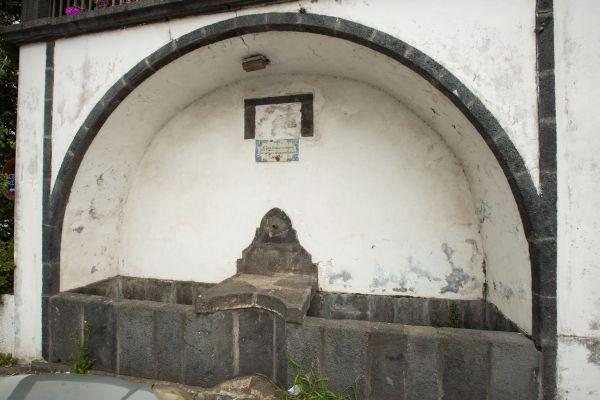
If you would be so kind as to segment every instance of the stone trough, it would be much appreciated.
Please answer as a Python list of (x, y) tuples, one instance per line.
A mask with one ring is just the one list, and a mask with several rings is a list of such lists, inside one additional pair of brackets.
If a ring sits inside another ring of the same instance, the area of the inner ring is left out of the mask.
[(287, 360), (290, 354), (307, 368), (314, 367), (327, 376), (332, 389), (343, 390), (356, 382), (364, 399), (537, 399), (540, 356), (533, 343), (493, 306), (483, 301), (464, 301), (318, 292), (316, 266), (299, 242), (288, 217), (280, 210), (274, 209), (265, 215), (251, 245), (242, 254), (236, 275), (218, 284), (147, 279), (119, 276), (51, 297), (49, 307), (49, 334), (50, 362), (68, 362), (74, 350), (73, 336), (83, 336), (83, 320), (90, 326), (90, 349), (95, 369), (120, 374), (181, 383), (194, 386), (211, 387), (233, 378), (257, 374), (265, 375), (281, 386), (289, 385), (295, 372)]

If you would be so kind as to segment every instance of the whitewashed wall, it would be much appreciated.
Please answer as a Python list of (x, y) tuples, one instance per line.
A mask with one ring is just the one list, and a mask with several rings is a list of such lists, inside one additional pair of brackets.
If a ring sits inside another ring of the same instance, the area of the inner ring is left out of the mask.
[(41, 311), (42, 265), (41, 255), (42, 241), (42, 221), (43, 133), (46, 44), (34, 44), (21, 47), (20, 53), (16, 161), (16, 177), (15, 223), (14, 230), (15, 238), (14, 254), (16, 266), (14, 280), (14, 306), (15, 324), (14, 341), (15, 353), (21, 359), (33, 359), (41, 356)]
[[(419, 2), (386, 0), (370, 1), (349, 0), (342, 3), (334, 0), (314, 2), (306, 1), (244, 10), (240, 12), (188, 18), (122, 30), (59, 40), (56, 45), (56, 86), (53, 137), (54, 154), (52, 175), (54, 179), (70, 141), (87, 114), (109, 87), (142, 58), (172, 39), (211, 23), (243, 14), (279, 11), (297, 12), (301, 6), (310, 12), (341, 17), (373, 27), (395, 36), (422, 50), (451, 71), (476, 94), (493, 113), (512, 139), (529, 168), (533, 179), (537, 182), (537, 158), (534, 10), (534, 0), (513, 0), (500, 4), (470, 0), (447, 2), (428, 0)], [(527, 248), (521, 244), (516, 251), (506, 252), (507, 232), (511, 230), (515, 241), (522, 240), (523, 233), (520, 223), (512, 224), (515, 209), (510, 196), (500, 197), (488, 193), (483, 188), (475, 205), (480, 214), (483, 235), (496, 244), (488, 253), (490, 299), (525, 330), (530, 331), (531, 321), (530, 268), (525, 263)], [(114, 261), (101, 257), (87, 268), (96, 273), (96, 279), (114, 274)], [(427, 106), (432, 101), (426, 101), (417, 113), (424, 120), (437, 126), (445, 123)], [(488, 175), (488, 183), (496, 180), (500, 186), (494, 192), (506, 190), (504, 178), (495, 171), (478, 175)], [(171, 77), (171, 83), (182, 83), (180, 89), (191, 95), (186, 83)], [(460, 143), (454, 152), (474, 151)], [(109, 247), (101, 242), (99, 253), (110, 254)], [(480, 154), (482, 160), (487, 160), (490, 153), (483, 150)], [(461, 138), (445, 138), (458, 144)], [(115, 205), (107, 213), (115, 217)], [(458, 115), (463, 126), (470, 124)], [(378, 86), (391, 90), (386, 82)], [(118, 184), (126, 185), (122, 176)], [(353, 60), (346, 66), (352, 68)], [(451, 121), (447, 114), (444, 121)]]
[[(269, 77), (274, 83), (282, 75), (314, 74), (352, 79), (382, 89), (405, 105), (440, 135), (458, 159), (470, 185), (471, 195), (477, 217), (476, 229), (481, 231), (483, 243), (471, 239), (460, 246), (465, 250), (452, 255), (457, 268), (474, 263), (485, 254), (491, 299), (526, 331), (531, 327), (530, 269), (527, 246), (517, 209), (505, 179), (496, 161), (479, 134), (458, 110), (442, 95), (415, 73), (386, 57), (349, 42), (311, 34), (271, 32), (231, 39), (190, 53), (158, 72), (137, 88), (109, 118), (86, 155), (76, 179), (65, 218), (61, 260), (61, 287), (65, 289), (85, 284), (123, 271), (127, 261), (122, 253), (123, 205), (133, 208), (137, 203), (129, 199), (132, 179), (147, 149), (151, 148), (154, 135), (172, 118), (198, 99), (232, 82), (251, 77)], [(373, 281), (373, 275), (367, 276), (367, 282), (355, 280), (350, 284), (334, 277), (347, 276), (349, 264), (333, 259), (322, 251), (319, 256), (322, 272), (334, 278), (324, 277), (321, 282), (329, 290), (372, 292), (367, 283)], [(382, 270), (384, 278), (392, 281), (415, 280), (417, 267), (409, 265), (408, 259), (413, 251), (400, 248), (403, 253), (394, 271)], [(265, 70), (248, 75), (241, 69), (240, 61), (246, 54), (255, 52), (266, 54), (273, 63)], [(449, 248), (444, 252), (443, 240), (434, 245), (428, 244), (425, 249), (438, 257), (451, 253)], [(436, 294), (429, 291), (402, 293), (407, 295), (448, 297), (448, 293), (440, 290)], [(391, 255), (393, 243), (368, 243)], [(210, 280), (232, 273), (230, 268), (216, 274), (193, 279)], [(232, 265), (236, 257), (230, 255), (219, 260), (218, 265)], [(190, 276), (173, 268), (168, 268), (171, 278)], [(154, 273), (136, 266), (136, 275)], [(314, 224), (306, 227), (307, 235), (320, 228)], [(265, 83), (261, 93), (268, 95), (271, 84)], [(260, 209), (245, 212), (250, 216), (267, 211)], [(371, 269), (375, 263), (372, 258), (362, 268)], [(465, 225), (457, 225), (446, 232), (465, 229)], [(254, 215), (251, 227), (255, 227), (260, 218)], [(414, 228), (404, 224), (405, 233)], [(186, 240), (181, 239), (180, 243), (189, 247)], [(119, 256), (121, 260), (118, 267), (115, 261)], [(363, 224), (366, 233), (371, 228)], [(305, 223), (302, 218), (295, 223)], [(344, 246), (337, 241), (334, 246)], [(243, 246), (230, 251), (240, 251)], [(446, 269), (450, 265), (446, 257)], [(236, 128), (243, 129), (241, 122)]]
[(556, 78), (558, 145), (558, 326), (559, 338), (558, 371), (560, 395), (562, 399), (596, 399), (600, 397), (600, 260), (598, 246), (600, 234), (600, 195), (597, 188), (600, 177), (599, 155), (600, 149), (600, 114), (597, 109), (597, 98), (600, 91), (600, 76), (597, 71), (600, 64), (600, 34), (597, 28), (597, 16), (600, 12), (600, 3), (592, 0), (557, 0), (555, 4), (557, 17), (555, 34), (556, 42)]
[[(237, 14), (279, 11), (297, 11), (300, 6), (310, 12), (343, 17), (387, 32), (424, 51), (446, 67), (476, 93), (510, 135), (536, 179), (537, 164), (535, 62), (534, 1), (512, 0), (500, 4), (469, 0), (450, 2), (422, 1), (417, 4), (411, 1), (320, 1), (306, 1), (246, 10)], [(408, 72), (397, 69), (397, 64), (364, 49), (352, 48), (320, 38), (297, 48), (284, 40), (273, 53), (292, 53), (288, 60), (297, 70), (284, 63), (272, 65), (277, 73), (312, 73), (342, 76), (382, 88), (405, 105), (440, 135), (463, 165), (478, 216), (487, 268), (491, 300), (526, 331), (531, 329), (530, 273), (527, 249), (517, 211), (506, 181), (488, 149), (468, 121), (429, 85)], [(222, 60), (211, 65), (224, 71), (212, 76), (211, 82), (197, 82), (177, 73), (176, 68), (211, 67), (210, 60), (189, 58), (189, 66), (179, 63), (173, 70), (134, 94), (106, 123), (101, 136), (91, 145), (102, 153), (112, 150), (114, 165), (103, 164), (101, 158), (87, 157), (77, 178), (63, 233), (63, 253), (67, 274), (63, 274), (63, 290), (119, 273), (114, 236), (119, 234), (131, 178), (144, 154), (139, 149), (149, 145), (158, 128), (185, 107), (208, 92), (240, 78), (239, 59), (252, 50), (230, 41), (224, 46), (214, 46)], [(74, 135), (88, 113), (108, 88), (141, 59), (174, 38), (213, 22), (233, 17), (235, 12), (195, 17), (56, 41), (52, 179), (56, 177), (62, 159)], [(22, 314), (20, 326), (28, 327), (34, 336), (29, 351), (39, 354), (39, 307), (34, 312)], [(18, 263), (36, 262), (41, 271), (41, 253), (35, 232), (25, 254), (17, 251)], [(178, 91), (172, 103), (148, 109), (154, 101), (170, 91)], [(31, 55), (23, 48), (22, 57), (33, 67), (43, 69), (43, 61)], [(266, 43), (257, 39), (255, 50), (270, 51)], [(38, 272), (32, 272), (29, 278), (34, 286), (39, 284)], [(30, 125), (41, 113), (22, 117)], [(114, 137), (128, 136), (117, 145), (110, 142)], [(33, 77), (30, 85), (44, 85), (39, 77)], [(148, 130), (144, 135), (122, 135), (136, 131)], [(39, 179), (33, 171), (26, 179)], [(91, 249), (85, 246), (86, 241), (98, 246)], [(430, 110), (435, 103), (437, 115)]]
[[(261, 218), (270, 208), (279, 207), (288, 213), (296, 227), (301, 241), (319, 265), (320, 285), (323, 289), (366, 293), (415, 295), (426, 297), (481, 298), (483, 281), (481, 241), (477, 219), (468, 183), (461, 164), (440, 137), (404, 106), (387, 94), (361, 83), (337, 78), (295, 75), (252, 79), (222, 88), (200, 99), (176, 116), (158, 132), (142, 159), (130, 189), (122, 223), (120, 274), (124, 275), (218, 282), (236, 273), (236, 260), (252, 240)], [(300, 162), (258, 164), (254, 159), (254, 140), (244, 140), (244, 98), (284, 95), (291, 93), (314, 93), (315, 137), (300, 139)]]
[(532, 172), (532, 176), (537, 182), (537, 126), (534, 117), (537, 113), (536, 80), (536, 53), (534, 29), (535, 0), (509, 0), (501, 2), (474, 0), (456, 0), (451, 2), (399, 0), (323, 0), (319, 1), (303, 0), (286, 4), (246, 9), (238, 12), (186, 18), (115, 31), (58, 40), (56, 44), (56, 64), (57, 68), (55, 101), (54, 140), (53, 178), (73, 136), (86, 116), (106, 90), (140, 60), (171, 40), (206, 25), (240, 15), (268, 12), (296, 12), (302, 7), (308, 12), (344, 18), (375, 28), (399, 38), (424, 52), (443, 65), (471, 89), (493, 113), (512, 139)]
[(0, 298), (0, 352), (15, 354), (15, 306), (14, 295), (2, 295)]

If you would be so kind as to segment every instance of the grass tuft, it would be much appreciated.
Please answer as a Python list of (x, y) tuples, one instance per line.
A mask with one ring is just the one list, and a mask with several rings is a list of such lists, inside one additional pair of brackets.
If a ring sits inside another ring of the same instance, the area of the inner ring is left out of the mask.
[(0, 366), (5, 367), (10, 367), (17, 364), (18, 360), (10, 353), (0, 353)]
[(83, 334), (83, 340), (77, 332), (73, 337), (75, 344), (75, 350), (71, 358), (71, 365), (74, 373), (79, 374), (86, 374), (90, 370), (95, 361), (89, 358), (89, 345), (90, 329), (88, 321), (84, 321)]
[[(307, 371), (303, 369), (302, 364), (288, 354), (289, 361), (296, 373), (293, 379), (292, 388), (299, 389), (299, 393), (295, 394), (289, 392), (287, 388), (280, 387), (271, 382), (277, 387), (277, 391), (281, 394), (283, 399), (288, 400), (358, 400), (360, 396), (358, 386), (358, 379), (355, 379), (355, 383), (340, 393), (334, 392), (328, 388), (328, 378), (319, 372), (314, 367)], [(270, 381), (270, 379), (262, 375), (260, 376)]]

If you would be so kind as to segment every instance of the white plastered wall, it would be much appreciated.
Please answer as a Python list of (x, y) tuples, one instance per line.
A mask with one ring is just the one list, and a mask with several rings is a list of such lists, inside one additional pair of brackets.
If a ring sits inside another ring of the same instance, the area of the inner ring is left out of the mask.
[(15, 352), (15, 320), (14, 307), (15, 299), (14, 295), (10, 295), (6, 294), (1, 296), (0, 301), (0, 352), (14, 354)]
[[(307, 11), (346, 18), (394, 35), (428, 54), (447, 68), (476, 93), (504, 127), (530, 167), (533, 178), (537, 180), (537, 162), (535, 70), (534, 1), (513, 0), (498, 4), (473, 0), (446, 2), (428, 0), (419, 2), (386, 0), (368, 1), (349, 0), (342, 2), (322, 0), (316, 3), (308, 1), (244, 10), (237, 15), (275, 11), (296, 11), (303, 6)], [(86, 116), (108, 88), (141, 59), (172, 39), (216, 21), (234, 17), (236, 13), (225, 13), (217, 15), (193, 17), (121, 30), (57, 40), (56, 47), (52, 180), (56, 177), (62, 159), (72, 139)], [(513, 223), (517, 211), (502, 174), (496, 166), (479, 168), (483, 171), (478, 177), (465, 170), (474, 196), (475, 209), (480, 212), (481, 232), (484, 241), (494, 242), (499, 245), (486, 249), (488, 279), (495, 281), (498, 291), (490, 281), (490, 299), (527, 331), (530, 331), (530, 281), (526, 247), (522, 245), (522, 226)], [(462, 115), (425, 115), (430, 109), (423, 108), (416, 113), (437, 131), (449, 129), (451, 125), (472, 129)], [(34, 335), (29, 350), (23, 350), (22, 354), (38, 354), (40, 346), (39, 309), (36, 305), (29, 314), (23, 314), (17, 323)], [(25, 264), (35, 261), (37, 270), (41, 271), (41, 248), (37, 232), (32, 234), (25, 253), (16, 249), (17, 263)], [(456, 136), (444, 138), (460, 160), (473, 151), (484, 160), (489, 160), (489, 150), (465, 145), (464, 140)], [(21, 59), (30, 67), (43, 71), (43, 60), (27, 49), (37, 46), (25, 46)], [(163, 112), (155, 109), (140, 125), (148, 127), (174, 113), (172, 108)], [(118, 267), (107, 264), (99, 268), (94, 280), (109, 276), (118, 271)], [(22, 282), (28, 294), (39, 286), (39, 277), (34, 273)], [(29, 125), (42, 116), (41, 108), (34, 114), (22, 117)], [(43, 88), (43, 76), (37, 74), (29, 84)], [(506, 241), (517, 243), (516, 251), (505, 252)], [(132, 148), (149, 144), (146, 138), (129, 144)], [(189, 105), (199, 94), (187, 92)], [(182, 81), (177, 90), (186, 93), (186, 82)], [(25, 180), (38, 179), (33, 171)], [(35, 218), (38, 209), (24, 219)], [(487, 184), (472, 184), (482, 178)], [(489, 216), (489, 205), (497, 211)], [(450, 107), (446, 99), (436, 99)], [(116, 152), (129, 150), (114, 147)], [(418, 102), (413, 102), (413, 110), (418, 107)], [(89, 274), (94, 263), (86, 269)], [(96, 225), (100, 236), (103, 230)], [(510, 229), (514, 238), (506, 234)], [(85, 184), (96, 184), (95, 179)], [(524, 293), (519, 285), (527, 288)]]
[(14, 281), (14, 352), (22, 359), (33, 359), (41, 356), (41, 314), (42, 266), (41, 254), (42, 244), (42, 225), (43, 141), (44, 134), (43, 127), (45, 87), (46, 44), (34, 44), (21, 47), (20, 52), (16, 161), (16, 174), (15, 237), (14, 257), (16, 266)]
[(53, 139), (54, 153), (58, 156), (53, 158), (53, 180), (72, 138), (88, 113), (107, 90), (140, 60), (173, 39), (210, 24), (240, 15), (270, 12), (296, 12), (303, 7), (307, 12), (343, 18), (363, 24), (394, 36), (422, 51), (444, 66), (471, 89), (491, 111), (509, 135), (531, 171), (532, 178), (537, 182), (538, 168), (537, 137), (536, 60), (534, 0), (511, 0), (500, 2), (490, 2), (478, 0), (456, 0), (451, 2), (399, 0), (321, 0), (317, 2), (304, 0), (277, 5), (245, 9), (237, 12), (177, 19), (166, 22), (60, 40), (56, 41), (56, 67)]
[[(301, 241), (319, 266), (321, 289), (366, 293), (476, 299), (482, 296), (483, 274), (483, 255), (478, 223), (468, 183), (460, 163), (441, 138), (407, 108), (387, 94), (359, 82), (315, 75), (284, 75), (249, 79), (222, 88), (198, 100), (173, 118), (157, 133), (142, 159), (130, 188), (122, 222), (120, 275), (214, 282), (219, 282), (236, 273), (236, 260), (251, 241), (262, 216), (273, 207), (281, 208), (291, 217)], [(285, 163), (257, 163), (254, 159), (254, 140), (244, 140), (244, 98), (276, 96), (292, 93), (314, 93), (315, 137), (300, 139), (300, 161)]]
[[(398, 37), (429, 55), (446, 67), (473, 91), (491, 111), (506, 131), (524, 159), (534, 182), (538, 181), (537, 128), (537, 105), (535, 72), (536, 58), (534, 27), (535, 0), (513, 0), (496, 4), (477, 0), (462, 0), (451, 2), (428, 0), (418, 2), (385, 0), (372, 1), (352, 0), (341, 2), (330, 0), (305, 1), (248, 9), (237, 12), (187, 18), (116, 31), (59, 40), (56, 44), (56, 88), (54, 110), (52, 179), (56, 176), (62, 159), (73, 137), (87, 114), (106, 91), (113, 84), (141, 59), (171, 40), (203, 26), (240, 15), (267, 12), (297, 12), (301, 6), (308, 12), (340, 17), (369, 26)], [(524, 246), (514, 253), (505, 253), (507, 234), (496, 234), (510, 229), (518, 241), (522, 236), (521, 224), (512, 224), (513, 209), (506, 215), (504, 202), (511, 198), (492, 200), (486, 195), (484, 201), (475, 200), (482, 224), (482, 234), (495, 244), (496, 254), (488, 254), (489, 298), (524, 329), (530, 332), (530, 267), (523, 268)], [(417, 115), (438, 128), (440, 117), (429, 108), (422, 108)], [(87, 267), (98, 271), (96, 278), (113, 275), (112, 264), (106, 264)], [(510, 273), (506, 273), (504, 265), (512, 265)], [(497, 215), (492, 222), (488, 217), (488, 213)], [(504, 178), (500, 177), (498, 185), (504, 186)], [(490, 155), (484, 151), (480, 156), (485, 159)], [(470, 124), (458, 116), (464, 126)], [(188, 91), (185, 83), (180, 90)], [(379, 86), (387, 89), (388, 83)], [(108, 214), (114, 215), (115, 207)]]
[(600, 266), (597, 240), (600, 235), (600, 217), (597, 211), (600, 205), (597, 183), (600, 179), (600, 163), (598, 156), (600, 149), (600, 138), (597, 131), (600, 126), (600, 115), (597, 109), (597, 97), (600, 90), (600, 76), (597, 69), (600, 64), (600, 35), (598, 31), (596, 17), (600, 12), (600, 3), (592, 0), (555, 0), (556, 86), (558, 142), (558, 330), (559, 337), (558, 358), (559, 395), (561, 399), (598, 399), (600, 395)]

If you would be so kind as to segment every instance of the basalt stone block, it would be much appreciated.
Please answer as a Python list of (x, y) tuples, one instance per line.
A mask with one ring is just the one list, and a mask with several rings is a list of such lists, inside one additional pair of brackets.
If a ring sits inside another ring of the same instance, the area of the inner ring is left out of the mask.
[(239, 321), (238, 345), (239, 351), (239, 376), (253, 375), (259, 373), (273, 378), (274, 348), (274, 316), (271, 312), (260, 309), (247, 309), (240, 310), (238, 315)]
[(75, 338), (82, 339), (83, 327), (83, 305), (88, 296), (79, 294), (67, 293), (61, 293), (54, 296), (50, 297), (49, 304), (50, 344), (50, 362), (69, 362), (75, 350)]
[(182, 368), (183, 364), (184, 338), (184, 323), (187, 309), (192, 311), (193, 307), (173, 304), (166, 304), (161, 307), (156, 309), (154, 313), (155, 325), (155, 348), (157, 364), (156, 379), (177, 382), (183, 382), (183, 372)]
[(369, 305), (369, 320), (376, 322), (386, 322), (390, 323), (394, 322), (394, 304), (393, 302), (394, 298), (387, 296), (369, 296), (370, 300)]
[(308, 314), (309, 316), (318, 317), (323, 317), (324, 307), (324, 301), (325, 301), (323, 292), (319, 292), (315, 293), (312, 299), (308, 310)]
[(406, 370), (405, 379), (405, 398), (408, 400), (438, 400), (438, 350), (437, 329), (428, 327), (405, 327), (406, 337), (406, 347), (405, 366)]
[(312, 261), (312, 257), (300, 244), (296, 232), (293, 228), (290, 218), (280, 209), (274, 208), (265, 214), (250, 246), (242, 251), (242, 258), (238, 260), (237, 269), (238, 273), (271, 275), (275, 273), (291, 273), (307, 275), (317, 275), (317, 267)]
[(490, 303), (486, 303), (485, 308), (485, 330), (497, 331), (518, 332), (519, 330), (517, 326), (505, 317), (502, 313), (494, 304)]
[(117, 298), (116, 288), (117, 282), (117, 278), (111, 278), (93, 283), (82, 288), (77, 289), (73, 290), (73, 292), (106, 297), (113, 298)]
[(273, 380), (280, 386), (285, 386), (286, 384), (288, 364), (288, 359), (286, 351), (286, 321), (282, 318), (276, 316), (274, 317), (275, 325), (275, 337), (274, 341), (275, 345), (274, 352), (274, 375)]
[(145, 279), (129, 277), (122, 277), (122, 294), (123, 298), (133, 300), (146, 300), (146, 291), (145, 289), (146, 285), (146, 281)]
[(463, 327), (470, 329), (485, 329), (484, 318), (484, 314), (485, 302), (482, 300), (475, 300), (471, 301), (455, 302), (460, 309), (463, 320)]
[(196, 291), (195, 295), (197, 295), (201, 294), (207, 290), (215, 286), (215, 284), (213, 283), (193, 282), (195, 287), (195, 291)]
[(384, 400), (396, 398), (404, 398), (404, 392), (406, 353), (406, 337), (401, 326), (387, 326), (374, 326), (369, 334), (368, 351), (370, 354), (370, 386), (371, 390), (369, 398), (375, 400)]
[(358, 389), (364, 396), (366, 380), (365, 372), (368, 364), (367, 357), (368, 349), (367, 345), (368, 339), (367, 331), (368, 323), (360, 321), (329, 321), (325, 324), (322, 367), (323, 372), (329, 379), (330, 388), (335, 391), (343, 391), (352, 386), (358, 382)]
[(131, 300), (124, 300), (117, 305), (117, 331), (119, 366), (119, 374), (142, 377), (150, 379), (154, 379), (156, 375), (156, 362), (154, 342), (154, 308), (150, 302)]
[(418, 298), (399, 297), (393, 299), (394, 314), (394, 318), (393, 322), (410, 325), (428, 325), (429, 323), (428, 299)]
[(194, 282), (176, 282), (175, 294), (177, 304), (192, 305), (196, 296), (196, 288)]
[[(287, 320), (298, 323), (302, 321), (308, 310), (311, 298), (316, 286), (316, 277), (308, 275), (296, 275), (294, 280), (288, 279), (289, 274), (276, 273), (272, 275), (248, 274), (238, 274), (212, 287), (198, 296), (195, 304), (197, 313), (208, 314), (225, 310), (261, 308), (271, 311), (283, 317)], [(289, 283), (290, 287), (282, 286)]]
[[(275, 312), (287, 320), (296, 323), (301, 323), (306, 315), (309, 307), (313, 292), (312, 282), (307, 282), (303, 289), (295, 288), (275, 287), (268, 289), (264, 289), (256, 295), (256, 301), (259, 306)], [(277, 312), (280, 308), (283, 312)]]
[(490, 342), (471, 332), (460, 329), (451, 329), (445, 328), (440, 330), (440, 345), (439, 349), (443, 365), (442, 380), (444, 399), (452, 400), (475, 399), (483, 399), (487, 398), (489, 355)]
[(175, 283), (173, 281), (169, 281), (153, 279), (147, 279), (146, 282), (146, 286), (145, 299), (151, 301), (169, 303), (176, 303)]
[(369, 313), (370, 305), (368, 296), (347, 294), (332, 294), (331, 312), (330, 313), (332, 319), (344, 320), (346, 319), (368, 321), (369, 319)]
[(235, 276), (224, 281), (203, 293), (198, 296), (196, 302), (196, 312), (203, 314), (209, 314), (218, 311), (242, 308), (246, 308), (254, 306), (254, 293), (258, 290), (255, 286), (249, 283), (244, 280), (238, 279)]
[(429, 313), (430, 325), (438, 327), (448, 326), (449, 321), (450, 317), (451, 305), (451, 301), (447, 300), (436, 299), (429, 301)]
[(489, 400), (524, 400), (537, 399), (539, 388), (539, 379), (540, 354), (536, 349), (531, 341), (520, 335), (495, 333), (497, 339), (492, 341), (491, 348), (490, 389)]
[(190, 309), (186, 314), (184, 338), (184, 383), (188, 385), (207, 387), (211, 387), (222, 381), (230, 379), (234, 376), (233, 315), (234, 311), (222, 311), (207, 315), (197, 314)]
[[(323, 351), (322, 345), (323, 343), (323, 333), (322, 320), (318, 318), (307, 317), (302, 324), (286, 323), (286, 334), (285, 338), (286, 344), (286, 352), (292, 358), (299, 363), (305, 372), (313, 368), (317, 370), (322, 370), (321, 365), (321, 359)], [(291, 385), (293, 377), (297, 372), (290, 362), (287, 369), (287, 385)]]
[[(277, 290), (272, 290), (273, 294), (267, 292), (265, 293), (258, 293), (254, 296), (254, 300), (257, 308), (261, 308), (273, 312), (278, 315), (284, 318), (288, 318), (288, 311), (285, 305), (277, 296)], [(298, 322), (301, 322), (304, 316), (301, 310), (297, 309), (295, 310), (288, 310), (292, 311), (291, 315), (294, 320)]]
[(95, 297), (84, 303), (84, 318), (88, 323), (90, 331), (89, 342), (90, 358), (94, 360), (93, 369), (109, 372), (116, 372), (116, 357), (117, 351), (116, 306), (113, 299), (102, 297)]

